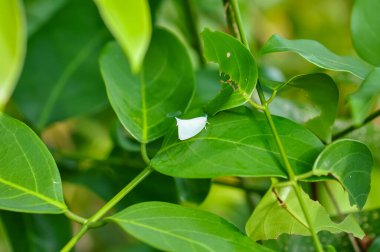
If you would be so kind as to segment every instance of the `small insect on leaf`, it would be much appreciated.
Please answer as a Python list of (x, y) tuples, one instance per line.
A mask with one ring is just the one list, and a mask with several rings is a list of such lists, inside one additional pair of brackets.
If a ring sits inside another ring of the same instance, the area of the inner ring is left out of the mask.
[(177, 124), (178, 130), (178, 136), (180, 140), (185, 140), (190, 138), (196, 135), (202, 131), (205, 127), (207, 122), (207, 115), (190, 119), (180, 119), (176, 117)]

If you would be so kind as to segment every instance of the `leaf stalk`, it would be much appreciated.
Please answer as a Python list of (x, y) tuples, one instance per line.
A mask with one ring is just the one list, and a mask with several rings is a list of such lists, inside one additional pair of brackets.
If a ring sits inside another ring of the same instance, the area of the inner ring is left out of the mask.
[(148, 166), (138, 175), (129, 183), (117, 194), (100, 209), (91, 217), (83, 223), (83, 225), (77, 234), (71, 238), (71, 239), (65, 246), (60, 252), (69, 252), (87, 231), (89, 228), (96, 227), (99, 220), (109, 211), (121, 200), (135, 187), (141, 182), (150, 174), (153, 172), (153, 167)]

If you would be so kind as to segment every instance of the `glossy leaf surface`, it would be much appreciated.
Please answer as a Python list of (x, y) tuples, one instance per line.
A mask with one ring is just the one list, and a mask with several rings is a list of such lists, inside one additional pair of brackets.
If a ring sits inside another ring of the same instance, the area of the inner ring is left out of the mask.
[(219, 64), (219, 70), (223, 80), (230, 85), (231, 85), (234, 90), (233, 94), (229, 94), (229, 99), (225, 99), (220, 103), (218, 111), (236, 107), (245, 103), (248, 96), (250, 97), (256, 85), (258, 74), (257, 66), (253, 57), (247, 48), (237, 40), (229, 35), (217, 31), (213, 32), (207, 29), (202, 32), (202, 36), (204, 45), (204, 54), (207, 60)]
[[(214, 117), (210, 118), (206, 129), (193, 138), (179, 142), (176, 130), (171, 131), (166, 138), (162, 148), (152, 160), (151, 164), (157, 171), (171, 176), (193, 178), (209, 178), (232, 175), (239, 176), (272, 176), (287, 177), (282, 167), (281, 160), (272, 133), (263, 114), (258, 112), (253, 112), (243, 106), (232, 110), (219, 113)], [(274, 117), (274, 122), (277, 127), (291, 163), (297, 173), (302, 173), (310, 170), (315, 159), (324, 146), (318, 138), (300, 125), (284, 118)]]
[(26, 27), (22, 0), (13, 0), (11, 1), (0, 1), (0, 53), (1, 57), (0, 64), (0, 111), (2, 111), (13, 91), (19, 77), (23, 64), (26, 47)]
[(359, 124), (364, 121), (366, 117), (376, 103), (379, 97), (380, 91), (380, 68), (376, 66), (370, 73), (367, 77), (362, 83), (358, 90), (353, 94), (349, 96), (349, 102), (351, 109), (353, 119), (354, 123)]
[(171, 33), (165, 30), (158, 29), (154, 32), (150, 48), (147, 53), (143, 67), (139, 75), (135, 75), (131, 72), (129, 64), (120, 47), (113, 43), (108, 44), (104, 50), (100, 61), (101, 69), (106, 86), (109, 99), (119, 119), (127, 130), (138, 140), (144, 143), (149, 142), (164, 135), (170, 126), (175, 124), (174, 117), (184, 113), (190, 101), (194, 91), (194, 77), (190, 60), (186, 50), (179, 40)]
[[(281, 187), (283, 188), (269, 190), (265, 196), (262, 199), (247, 222), (246, 229), (248, 236), (255, 240), (259, 240), (276, 239), (279, 235), (283, 234), (310, 235), (307, 222), (304, 216), (294, 190), (290, 187)], [(314, 227), (317, 232), (326, 230), (332, 233), (336, 233), (345, 232), (350, 233), (359, 238), (364, 238), (364, 233), (353, 216), (349, 216), (340, 223), (333, 222), (324, 208), (316, 201), (311, 200), (307, 194), (302, 191), (302, 196), (305, 202), (313, 222)]]
[[(304, 99), (299, 103), (310, 103), (317, 113), (308, 113), (305, 117), (304, 125), (325, 142), (331, 142), (332, 128), (335, 121), (338, 109), (339, 90), (333, 80), (328, 75), (317, 73), (316, 74), (302, 75), (294, 77), (288, 82), (286, 87), (295, 93), (299, 94), (300, 99)], [(298, 98), (293, 96), (293, 100)]]
[(372, 64), (376, 66), (380, 66), (380, 16), (378, 12), (380, 8), (380, 2), (375, 0), (357, 0), (354, 4), (351, 19), (351, 29), (353, 42), (354, 46), (358, 53), (363, 59)]
[(102, 46), (109, 35), (100, 18), (95, 5), (91, 0), (84, 0), (80, 1), (69, 1), (47, 21), (43, 23), (28, 41), (28, 51), (25, 61), (25, 65), (13, 97), (23, 114), (39, 131), (51, 123), (75, 116), (91, 113), (101, 110), (108, 104), (104, 86), (102, 82), (98, 65), (98, 55)]
[(66, 208), (63, 198), (61, 181), (59, 173), (55, 162), (47, 148), (33, 131), (24, 124), (17, 120), (0, 113), (0, 204), (0, 208), (6, 210), (35, 213), (62, 213)]
[(322, 68), (337, 71), (342, 71), (349, 72), (357, 76), (363, 80), (371, 70), (372, 67), (363, 61), (347, 56), (339, 56), (330, 51), (317, 41), (309, 40), (289, 40), (285, 39), (278, 35), (273, 35), (264, 45), (262, 49), (260, 50), (260, 54), (264, 54), (278, 52), (293, 52), (298, 54), (310, 62)]
[(370, 189), (371, 171), (373, 164), (373, 159), (370, 151), (367, 146), (356, 140), (351, 140), (345, 139), (336, 141), (326, 147), (321, 153), (314, 164), (313, 171), (314, 175), (331, 175), (340, 182), (347, 191), (348, 192), (351, 205), (356, 205), (360, 208), (363, 207), (367, 199)]
[(188, 208), (177, 205), (161, 202), (147, 202), (134, 205), (110, 217), (110, 220), (120, 225), (123, 229), (137, 238), (161, 250), (168, 251), (213, 251), (217, 252), (228, 251), (271, 251), (264, 247), (255, 243), (243, 234), (234, 226), (222, 218), (211, 213), (195, 209)]
[(148, 0), (142, 0), (137, 1), (133, 0), (115, 0), (111, 1), (105, 0), (95, 0), (101, 14), (105, 23), (112, 33), (128, 57), (131, 65), (132, 72), (138, 72), (143, 62), (145, 54), (148, 48), (152, 31), (150, 14)]

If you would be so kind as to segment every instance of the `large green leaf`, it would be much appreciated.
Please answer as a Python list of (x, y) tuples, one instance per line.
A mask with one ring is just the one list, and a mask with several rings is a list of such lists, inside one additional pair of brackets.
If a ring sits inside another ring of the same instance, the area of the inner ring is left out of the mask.
[(28, 41), (28, 52), (26, 56), (25, 65), (13, 98), (20, 107), (24, 115), (37, 129), (42, 129), (50, 123), (75, 116), (98, 111), (107, 105), (107, 98), (97, 62), (99, 52), (106, 39), (109, 37), (95, 6), (90, 0), (75, 1), (71, 0), (52, 16), (48, 22), (43, 23)]
[(161, 202), (145, 202), (130, 207), (108, 218), (110, 220), (117, 223), (126, 231), (137, 238), (161, 250), (168, 251), (213, 251), (217, 252), (228, 251), (271, 251), (260, 245), (255, 243), (243, 234), (234, 226), (222, 218), (211, 213), (195, 209), (188, 208), (177, 205)]
[(370, 151), (367, 146), (356, 140), (351, 140), (345, 139), (336, 141), (326, 147), (321, 153), (315, 162), (313, 169), (313, 173), (316, 175), (331, 175), (338, 180), (347, 191), (348, 192), (351, 205), (356, 205), (360, 208), (363, 207), (367, 199), (370, 189), (371, 169), (373, 165), (373, 159)]
[(310, 40), (288, 40), (283, 38), (278, 35), (273, 35), (264, 45), (260, 52), (261, 55), (269, 53), (278, 52), (293, 52), (298, 54), (310, 62), (322, 68), (337, 71), (342, 71), (349, 72), (357, 76), (362, 79), (366, 77), (370, 71), (372, 67), (363, 61), (347, 56), (339, 56), (335, 54), (316, 41)]
[(33, 131), (24, 124), (17, 120), (0, 113), (0, 208), (7, 210), (36, 213), (62, 213), (66, 208), (63, 198), (61, 181), (59, 173), (53, 158), (47, 148)]
[(234, 38), (224, 33), (217, 31), (213, 32), (206, 28), (202, 33), (202, 35), (204, 46), (204, 54), (207, 60), (219, 64), (220, 73), (227, 83), (231, 85), (234, 90), (233, 94), (229, 94), (229, 98), (223, 101), (223, 102), (215, 112), (239, 106), (245, 103), (246, 101), (251, 95), (256, 85), (258, 74), (257, 66), (253, 57), (249, 51), (244, 45)]
[[(177, 131), (170, 132), (165, 140), (162, 148), (151, 161), (151, 165), (158, 171), (165, 174), (177, 177), (200, 178), (209, 178), (232, 175), (241, 176), (272, 176), (287, 177), (281, 163), (281, 159), (271, 131), (263, 114), (258, 112), (254, 112), (244, 107), (240, 107), (233, 110), (219, 113), (214, 117), (210, 119), (206, 129), (196, 136), (184, 141), (179, 141)], [(291, 164), (297, 174), (311, 170), (312, 165), (323, 146), (317, 137), (300, 125), (284, 118), (274, 117), (275, 123)]]
[(8, 0), (6, 1), (0, 1), (0, 53), (1, 57), (0, 64), (0, 111), (2, 111), (13, 91), (19, 77), (23, 64), (26, 47), (26, 27), (22, 0)]
[(351, 18), (351, 25), (352, 37), (354, 46), (358, 53), (363, 59), (372, 64), (376, 66), (380, 66), (380, 17), (378, 11), (380, 8), (380, 2), (376, 0), (357, 0), (354, 5)]
[(115, 43), (111, 43), (105, 48), (100, 60), (101, 70), (105, 81), (109, 99), (119, 119), (127, 130), (138, 140), (145, 143), (163, 136), (171, 125), (174, 124), (174, 117), (184, 113), (190, 101), (194, 91), (194, 76), (190, 59), (186, 50), (179, 40), (171, 33), (162, 29), (158, 29), (154, 31), (150, 47), (147, 53), (140, 75), (135, 75), (131, 72), (129, 64), (121, 49)]
[(366, 117), (376, 103), (379, 97), (380, 91), (380, 68), (376, 66), (369, 74), (365, 79), (357, 91), (353, 94), (349, 96), (349, 102), (352, 114), (353, 119), (355, 124), (359, 124), (364, 121)]
[[(283, 188), (269, 190), (260, 202), (247, 222), (246, 229), (248, 236), (255, 240), (260, 240), (275, 239), (280, 235), (285, 233), (287, 234), (310, 235), (309, 227), (303, 213), (293, 187), (281, 187)], [(305, 192), (302, 192), (302, 196), (306, 204), (305, 204), (312, 218), (314, 228), (317, 232), (326, 230), (332, 233), (337, 233), (344, 232), (351, 233), (355, 236), (361, 238), (365, 235), (353, 216), (348, 216), (340, 223), (333, 222), (324, 208), (316, 201), (311, 200)]]
[[(304, 116), (305, 120), (303, 121), (304, 125), (325, 142), (331, 142), (332, 129), (337, 113), (338, 107), (339, 91), (334, 81), (327, 75), (319, 73), (314, 74), (302, 75), (293, 78), (287, 82), (285, 93), (290, 92), (292, 100), (302, 99), (301, 104), (310, 103), (316, 111), (316, 114), (310, 113)], [(301, 94), (296, 97), (295, 98), (294, 93)]]
[(68, 218), (63, 215), (51, 215), (31, 214), (19, 213), (7, 211), (2, 211), (0, 215), (8, 237), (12, 247), (13, 251), (18, 252), (28, 251), (35, 252), (45, 252), (58, 251), (65, 245), (72, 235), (71, 224)]
[(147, 0), (141, 0), (137, 1), (133, 0), (115, 0), (111, 1), (107, 0), (95, 0), (103, 19), (105, 23), (121, 46), (128, 57), (131, 66), (131, 70), (135, 73), (139, 71), (143, 62), (145, 54), (148, 48), (152, 30), (150, 16), (149, 5)]

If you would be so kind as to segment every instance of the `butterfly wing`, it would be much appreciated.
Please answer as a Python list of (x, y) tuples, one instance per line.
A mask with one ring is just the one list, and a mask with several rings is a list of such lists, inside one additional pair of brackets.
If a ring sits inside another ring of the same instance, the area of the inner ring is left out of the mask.
[(177, 122), (178, 130), (178, 136), (180, 140), (185, 140), (190, 138), (196, 135), (203, 130), (207, 122), (207, 116), (203, 116), (205, 117), (199, 117), (191, 119), (182, 119), (176, 118)]

